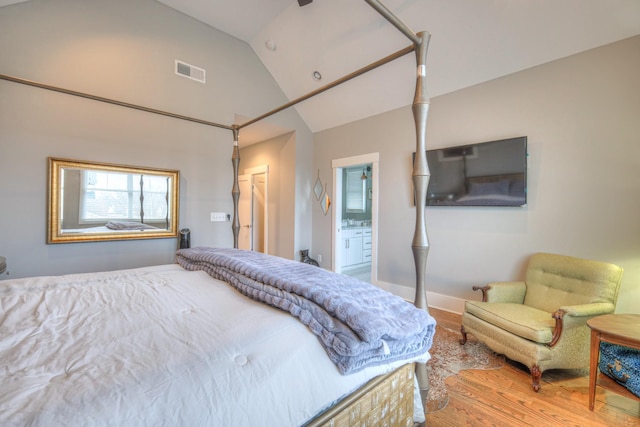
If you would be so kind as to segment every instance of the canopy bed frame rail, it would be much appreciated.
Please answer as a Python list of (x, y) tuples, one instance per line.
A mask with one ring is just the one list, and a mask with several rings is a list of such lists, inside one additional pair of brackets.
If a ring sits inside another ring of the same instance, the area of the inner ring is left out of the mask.
[(232, 126), (225, 125), (209, 121), (178, 114), (121, 101), (77, 91), (46, 84), (4, 74), (0, 74), (0, 79), (38, 88), (66, 94), (97, 101), (156, 114), (197, 123), (229, 130), (233, 130)]
[[(238, 248), (238, 237), (240, 228), (238, 210), (240, 192), (238, 183), (239, 163), (240, 159), (238, 143), (239, 131), (243, 128), (288, 108), (380, 66), (405, 55), (415, 50), (417, 67), (415, 92), (412, 107), (416, 131), (416, 153), (412, 174), (416, 211), (416, 219), (412, 247), (416, 276), (416, 290), (414, 303), (417, 307), (428, 311), (425, 282), (427, 258), (429, 249), (424, 208), (426, 200), (430, 174), (426, 156), (426, 127), (429, 104), (429, 100), (426, 94), (426, 59), (430, 35), (427, 31), (414, 33), (378, 0), (363, 0), (407, 37), (411, 41), (412, 45), (358, 70), (348, 75), (253, 119), (243, 123), (230, 126), (111, 99), (1, 74), (0, 79), (125, 107), (233, 131), (234, 145), (232, 159), (234, 178), (232, 193), (234, 208), (232, 227), (234, 238), (234, 247)], [(416, 373), (421, 390), (426, 391), (429, 387), (425, 364), (417, 364)]]

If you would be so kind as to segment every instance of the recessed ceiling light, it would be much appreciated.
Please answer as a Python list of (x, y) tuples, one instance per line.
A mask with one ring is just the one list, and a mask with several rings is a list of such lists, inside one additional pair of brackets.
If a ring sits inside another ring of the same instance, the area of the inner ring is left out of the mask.
[(276, 51), (277, 47), (276, 43), (275, 42), (271, 40), (267, 40), (265, 43), (265, 47), (266, 46), (268, 50), (275, 51)]
[(320, 72), (318, 71), (314, 71), (312, 74), (313, 78), (316, 80), (320, 81), (322, 78), (322, 76)]

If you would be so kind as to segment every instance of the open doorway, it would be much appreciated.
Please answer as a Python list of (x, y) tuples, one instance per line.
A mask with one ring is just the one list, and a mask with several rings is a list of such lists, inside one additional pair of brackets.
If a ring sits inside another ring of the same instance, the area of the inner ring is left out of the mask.
[(238, 181), (240, 189), (240, 197), (238, 207), (238, 212), (240, 224), (240, 230), (238, 240), (238, 245), (239, 249), (251, 250), (264, 253), (268, 253), (268, 215), (267, 211), (268, 201), (268, 166), (261, 166), (254, 168), (246, 169), (244, 174), (238, 177)]
[(371, 283), (377, 282), (377, 245), (378, 203), (378, 183), (379, 153), (373, 153), (346, 158), (332, 160), (334, 190), (334, 208), (332, 212), (332, 230), (333, 236), (332, 267), (333, 271), (353, 276)]

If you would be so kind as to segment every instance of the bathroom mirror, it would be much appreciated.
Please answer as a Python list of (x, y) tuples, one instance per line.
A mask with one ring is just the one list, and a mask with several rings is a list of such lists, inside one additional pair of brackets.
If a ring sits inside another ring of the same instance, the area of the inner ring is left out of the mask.
[(364, 180), (363, 177), (365, 172), (359, 166), (355, 168), (349, 168), (345, 170), (346, 184), (345, 188), (346, 194), (346, 213), (366, 213), (366, 190), (367, 186), (366, 175)]
[(49, 158), (48, 224), (47, 244), (60, 243), (138, 239), (176, 238), (178, 234), (179, 171), (54, 158)]

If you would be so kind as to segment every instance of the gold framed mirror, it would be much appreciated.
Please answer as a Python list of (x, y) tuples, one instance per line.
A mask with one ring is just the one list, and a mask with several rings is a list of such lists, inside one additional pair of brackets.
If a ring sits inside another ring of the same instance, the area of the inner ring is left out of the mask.
[(62, 243), (163, 238), (177, 238), (178, 232), (179, 171), (162, 169), (130, 166), (55, 158), (49, 157), (48, 225), (47, 244)]

